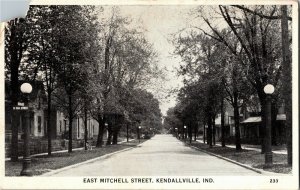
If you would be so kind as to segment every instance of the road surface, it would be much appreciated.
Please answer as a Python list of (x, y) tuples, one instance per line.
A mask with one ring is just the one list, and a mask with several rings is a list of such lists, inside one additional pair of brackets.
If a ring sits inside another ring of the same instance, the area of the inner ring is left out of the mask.
[(132, 176), (198, 176), (221, 175), (260, 175), (260, 174), (224, 160), (193, 149), (185, 145), (174, 137), (170, 135), (156, 135), (156, 136), (133, 149), (112, 155), (107, 158), (100, 159), (96, 161), (78, 166), (70, 169), (61, 171), (52, 176)]

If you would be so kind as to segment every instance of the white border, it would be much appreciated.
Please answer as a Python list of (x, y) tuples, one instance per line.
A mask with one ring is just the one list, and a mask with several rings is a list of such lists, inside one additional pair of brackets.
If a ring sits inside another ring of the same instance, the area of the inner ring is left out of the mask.
[[(298, 133), (299, 120), (298, 115), (299, 108), (298, 95), (298, 5), (297, 1), (265, 0), (263, 2), (254, 0), (248, 1), (229, 0), (225, 1), (207, 1), (187, 0), (183, 1), (177, 0), (162, 0), (158, 1), (142, 0), (75, 0), (54, 0), (50, 1), (46, 0), (32, 0), (30, 4), (33, 5), (47, 5), (51, 4), (68, 5), (85, 5), (89, 4), (100, 5), (187, 5), (204, 4), (208, 5), (227, 4), (278, 4), (289, 4), (293, 5), (293, 27), (293, 46), (292, 44), (293, 54), (292, 60), (293, 66), (292, 76), (293, 84), (293, 132), (293, 175), (287, 176), (252, 176), (248, 177), (238, 176), (204, 176), (207, 177), (212, 177), (216, 183), (212, 184), (154, 184), (83, 184), (83, 177), (34, 177), (30, 178), (24, 177), (4, 177), (4, 149), (4, 114), (0, 114), (0, 136), (1, 140), (0, 147), (1, 162), (0, 167), (1, 176), (0, 181), (0, 189), (7, 189), (86, 189), (138, 189), (142, 188), (151, 189), (213, 189), (217, 188), (234, 189), (240, 188), (245, 189), (298, 189), (299, 183), (299, 159), (298, 146), (299, 142)], [(1, 22), (0, 51), (0, 56), (1, 64), (0, 71), (1, 75), (0, 80), (1, 84), (4, 84), (4, 54), (3, 41), (4, 37), (3, 30), (4, 26)], [(0, 85), (0, 95), (2, 98), (0, 100), (0, 113), (4, 113), (4, 90), (4, 86)], [(275, 184), (269, 184), (270, 177), (279, 179), (279, 183)], [(151, 176), (155, 178), (160, 176)], [(196, 176), (188, 176), (193, 178)], [(203, 176), (199, 176), (199, 178), (203, 178)], [(131, 176), (134, 177), (141, 177), (139, 176)], [(131, 177), (124, 177), (130, 179)]]

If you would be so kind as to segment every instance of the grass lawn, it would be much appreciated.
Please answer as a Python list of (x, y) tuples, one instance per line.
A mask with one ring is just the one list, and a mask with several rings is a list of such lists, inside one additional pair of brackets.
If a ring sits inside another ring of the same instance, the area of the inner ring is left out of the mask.
[(209, 145), (203, 143), (197, 142), (192, 142), (192, 145), (196, 147), (215, 154), (225, 157), (243, 164), (245, 164), (255, 168), (263, 169), (267, 171), (278, 173), (291, 174), (292, 171), (292, 167), (288, 166), (287, 163), (287, 155), (283, 154), (277, 154), (273, 153), (273, 163), (274, 163), (273, 167), (267, 169), (263, 168), (265, 160), (264, 154), (262, 154), (259, 152), (251, 150), (246, 150), (244, 149), (238, 152), (233, 148), (226, 147), (214, 146), (211, 148), (209, 148)]
[[(140, 143), (137, 139), (132, 141), (116, 145), (104, 146), (100, 148), (94, 148), (91, 150), (86, 150), (74, 151), (71, 153), (66, 152), (64, 153), (56, 153), (49, 156), (47, 155), (32, 157), (31, 164), (31, 168), (33, 172), (33, 175), (40, 175), (44, 173), (52, 170), (61, 168), (78, 163), (114, 152), (125, 149), (130, 147), (134, 147)], [(22, 169), (22, 160), (17, 162), (5, 161), (5, 176), (19, 176)], [(145, 141), (144, 139), (141, 139), (141, 143)]]

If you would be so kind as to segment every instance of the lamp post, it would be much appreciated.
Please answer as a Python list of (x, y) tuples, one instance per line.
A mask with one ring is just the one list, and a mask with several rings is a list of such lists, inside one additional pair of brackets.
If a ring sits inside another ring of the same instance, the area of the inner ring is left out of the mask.
[(24, 105), (25, 103), (24, 111), (25, 109), (25, 117), (24, 136), (24, 146), (23, 161), (23, 165), (22, 170), (20, 174), (22, 176), (31, 176), (32, 174), (32, 172), (30, 166), (31, 164), (30, 149), (29, 145), (30, 141), (30, 117), (28, 101), (28, 96), (32, 91), (32, 86), (28, 83), (23, 83), (20, 88), (21, 92), (25, 95), (25, 100)]
[(140, 143), (140, 132), (141, 126), (139, 126), (138, 129), (138, 139)]
[(184, 127), (184, 137), (185, 141), (187, 137), (186, 130), (187, 126), (185, 124)]
[(275, 90), (273, 85), (269, 84), (268, 84), (264, 87), (264, 91), (266, 94), (266, 121), (265, 138), (265, 167), (270, 167), (272, 164), (273, 163), (272, 158), (272, 152), (271, 135), (271, 96)]
[(176, 138), (178, 138), (178, 128), (175, 128)]

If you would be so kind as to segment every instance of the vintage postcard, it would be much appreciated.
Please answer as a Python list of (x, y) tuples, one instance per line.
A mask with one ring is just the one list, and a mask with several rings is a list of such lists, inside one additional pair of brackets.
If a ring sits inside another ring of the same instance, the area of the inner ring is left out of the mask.
[(298, 64), (298, 3), (294, 1), (269, 0), (265, 1), (219, 1), (189, 0), (181, 1), (163, 0), (159, 1), (141, 0), (112, 1), (106, 0), (65, 0), (61, 1), (31, 0), (15, 1), (1, 0), (0, 85), (0, 123), (0, 148), (1, 172), (0, 189), (299, 189), (299, 158), (298, 145), (299, 141)]

